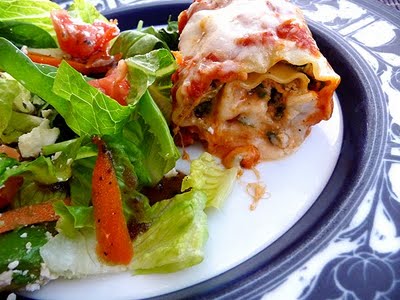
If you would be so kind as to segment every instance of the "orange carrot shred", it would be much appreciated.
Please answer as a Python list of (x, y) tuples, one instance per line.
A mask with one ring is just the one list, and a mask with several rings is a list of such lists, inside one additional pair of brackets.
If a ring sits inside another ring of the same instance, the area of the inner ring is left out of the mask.
[(54, 221), (58, 219), (58, 217), (54, 211), (52, 202), (46, 202), (44, 203), (36, 204), (22, 207), (11, 210), (0, 214), (0, 234), (8, 231), (13, 230), (21, 226), (31, 225), (38, 223)]
[(97, 251), (98, 255), (104, 262), (112, 264), (129, 264), (133, 256), (133, 246), (129, 234), (125, 218), (123, 214), (122, 198), (112, 161), (111, 153), (107, 149), (105, 144), (100, 138), (96, 137), (92, 140), (98, 147), (98, 155), (93, 173), (92, 182), (92, 200), (96, 227), (97, 247)]
[(45, 64), (53, 66), (58, 67), (61, 63), (64, 60), (72, 67), (76, 70), (85, 75), (89, 75), (93, 73), (105, 73), (110, 68), (109, 66), (105, 66), (93, 67), (89, 65), (76, 61), (68, 59), (62, 59), (60, 58), (49, 56), (33, 53), (28, 53), (28, 57), (34, 62), (36, 63)]
[(13, 158), (19, 160), (20, 160), (20, 153), (15, 149), (6, 145), (0, 145), (0, 153), (3, 153), (7, 155), (8, 157)]

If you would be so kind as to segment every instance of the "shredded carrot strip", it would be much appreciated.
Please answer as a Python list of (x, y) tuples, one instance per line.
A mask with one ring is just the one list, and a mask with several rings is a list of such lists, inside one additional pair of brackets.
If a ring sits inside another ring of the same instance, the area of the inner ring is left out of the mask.
[(7, 155), (8, 157), (13, 158), (19, 160), (20, 160), (20, 153), (15, 149), (6, 145), (0, 145), (0, 153), (3, 153)]
[(86, 64), (72, 60), (67, 60), (50, 56), (33, 53), (28, 53), (28, 56), (33, 62), (43, 64), (51, 65), (57, 67), (60, 65), (63, 60), (64, 60), (71, 66), (76, 70), (85, 75), (89, 75), (95, 73), (105, 73), (111, 67), (107, 66), (103, 66), (93, 67), (87, 64)]
[(123, 211), (121, 194), (112, 161), (111, 153), (107, 150), (104, 142), (99, 138), (95, 137), (93, 141), (98, 147), (98, 155), (93, 173), (92, 182), (92, 200), (96, 227), (97, 247), (97, 253), (106, 263), (115, 264), (129, 264), (133, 256), (133, 246), (129, 234)]
[(183, 61), (183, 59), (182, 55), (180, 51), (171, 51), (171, 52), (175, 58), (176, 61), (178, 65), (182, 65)]
[(8, 231), (13, 230), (21, 226), (31, 225), (38, 223), (53, 221), (57, 220), (58, 218), (53, 208), (52, 202), (46, 202), (44, 203), (26, 206), (19, 208), (14, 209), (0, 214), (0, 234)]

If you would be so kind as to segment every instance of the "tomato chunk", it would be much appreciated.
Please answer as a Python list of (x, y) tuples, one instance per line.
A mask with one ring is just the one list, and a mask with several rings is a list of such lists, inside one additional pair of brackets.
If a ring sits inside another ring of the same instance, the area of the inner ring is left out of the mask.
[(127, 98), (129, 93), (130, 87), (129, 81), (127, 79), (127, 64), (122, 59), (118, 64), (116, 68), (112, 69), (108, 72), (104, 78), (96, 79), (89, 81), (89, 84), (97, 88), (104, 93), (115, 100), (122, 105), (127, 105)]
[(73, 18), (64, 10), (55, 10), (51, 12), (51, 18), (57, 37), (60, 48), (65, 52), (69, 54), (74, 58), (78, 58), (86, 61), (94, 56), (99, 57), (104, 56), (108, 56), (107, 49), (110, 41), (119, 34), (119, 29), (115, 23), (109, 23), (101, 21), (96, 21), (92, 24), (85, 23)]

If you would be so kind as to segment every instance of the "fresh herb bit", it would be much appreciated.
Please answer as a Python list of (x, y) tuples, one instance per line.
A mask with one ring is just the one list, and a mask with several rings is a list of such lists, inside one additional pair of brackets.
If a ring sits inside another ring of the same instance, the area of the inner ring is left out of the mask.
[(212, 102), (210, 101), (205, 101), (196, 106), (194, 110), (194, 113), (197, 118), (201, 118), (208, 115), (212, 110)]

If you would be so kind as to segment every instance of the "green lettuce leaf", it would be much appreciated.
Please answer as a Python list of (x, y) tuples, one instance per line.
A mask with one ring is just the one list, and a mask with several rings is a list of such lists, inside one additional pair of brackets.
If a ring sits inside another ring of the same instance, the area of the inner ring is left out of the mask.
[(222, 165), (218, 164), (215, 158), (210, 153), (205, 152), (197, 159), (192, 161), (190, 168), (190, 174), (183, 179), (182, 186), (182, 191), (184, 191), (192, 188), (201, 190), (207, 194), (207, 207), (211, 206), (217, 208), (219, 208), (231, 192), (239, 170), (235, 167), (226, 170)]
[(2, 0), (0, 3), (0, 36), (5, 37), (9, 39), (16, 44), (20, 46), (25, 45), (36, 48), (54, 48), (57, 46), (56, 41), (56, 36), (50, 16), (50, 11), (54, 9), (60, 9), (59, 5), (53, 2), (46, 0)]
[(52, 184), (58, 182), (57, 176), (57, 172), (50, 158), (46, 158), (42, 156), (40, 156), (33, 161), (25, 161), (20, 163), (12, 168), (6, 169), (0, 176), (0, 184), (2, 184), (10, 177), (24, 174), (24, 177), (31, 179), (44, 184)]
[(79, 233), (79, 229), (88, 228), (95, 229), (93, 210), (93, 206), (81, 206), (67, 205), (62, 201), (56, 201), (53, 205), (54, 209), (56, 213), (60, 218), (57, 222), (56, 229), (62, 233), (66, 236), (70, 238), (75, 238)]
[(112, 55), (121, 54), (123, 58), (127, 58), (132, 57), (138, 55), (143, 55), (150, 52), (155, 49), (164, 48), (168, 49), (168, 45), (157, 37), (151, 34), (150, 34), (136, 30), (129, 30), (121, 32), (111, 47), (110, 52)]
[(70, 238), (62, 233), (57, 234), (54, 238), (50, 239), (47, 243), (40, 248), (40, 254), (44, 262), (50, 271), (52, 275), (61, 276), (65, 278), (82, 278), (91, 275), (124, 271), (127, 268), (119, 266), (109, 266), (99, 261), (96, 251), (96, 237), (94, 229), (85, 228), (85, 229), (80, 230), (74, 238)]
[(172, 107), (170, 96), (170, 90), (172, 86), (171, 76), (177, 68), (177, 65), (170, 51), (163, 49), (158, 50), (154, 50), (144, 55), (139, 55), (126, 59), (126, 62), (128, 66), (128, 79), (131, 84), (131, 87), (128, 99), (128, 103), (135, 103), (143, 95), (147, 88), (166, 119), (169, 123)]
[(128, 99), (129, 103), (134, 103), (142, 96), (149, 86), (150, 86), (158, 79), (168, 77), (175, 71), (177, 67), (174, 59), (171, 53), (167, 50), (163, 49), (155, 50), (143, 55), (138, 55), (125, 60), (128, 67), (128, 79), (131, 84), (130, 94)]
[(11, 117), (8, 122), (7, 126), (0, 135), (0, 141), (6, 144), (14, 143), (17, 142), (19, 137), (24, 134), (30, 132), (33, 128), (37, 127), (42, 123), (44, 119), (39, 117), (28, 114), (11, 111)]
[(178, 50), (179, 37), (178, 26), (178, 22), (176, 21), (172, 21), (170, 16), (167, 23), (167, 27), (166, 28), (156, 29), (155, 27), (151, 26), (146, 28), (142, 30), (143, 32), (151, 34), (155, 36), (165, 43), (168, 47), (167, 49), (174, 50)]
[(74, 162), (72, 172), (70, 183), (70, 191), (71, 205), (83, 206), (87, 206), (91, 203), (92, 185), (92, 175), (95, 163), (96, 157), (89, 157), (91, 158), (80, 159)]
[(90, 1), (80, 0), (74, 0), (74, 1), (68, 9), (68, 12), (72, 17), (80, 19), (84, 22), (86, 23), (93, 24), (94, 21), (99, 20), (107, 22), (108, 21), (96, 8)]
[(148, 213), (153, 222), (148, 230), (136, 238), (134, 242), (135, 255), (131, 265), (132, 270), (137, 274), (174, 272), (197, 264), (203, 260), (204, 254), (204, 246), (208, 238), (207, 223), (207, 217), (204, 211), (206, 200), (206, 195), (200, 191), (192, 190), (193, 191), (178, 195), (171, 199), (162, 201), (155, 204), (151, 207)]
[(53, 106), (64, 119), (68, 126), (78, 135), (109, 134), (114, 134), (121, 130), (131, 113), (131, 107), (119, 105), (116, 101), (108, 97), (93, 87), (88, 84), (80, 73), (76, 71), (65, 62), (60, 65), (55, 78), (53, 73), (43, 66), (34, 64), (26, 55), (4, 38), (0, 38), (0, 68), (8, 73), (32, 93), (37, 95), (44, 100)]
[(122, 54), (122, 58), (127, 58), (148, 53), (156, 49), (164, 48), (168, 50), (177, 50), (179, 40), (179, 36), (177, 22), (169, 19), (167, 28), (163, 28), (158, 30), (153, 26), (142, 29), (142, 23), (140, 22), (136, 30), (127, 30), (120, 33), (110, 50), (110, 54)]
[[(71, 176), (72, 171), (71, 168), (73, 162), (78, 152), (81, 143), (81, 139), (77, 139), (76, 141), (68, 146), (67, 150), (62, 152), (56, 157), (51, 158), (51, 157), (40, 156), (32, 161), (13, 162), (12, 167), (0, 167), (0, 185), (4, 183), (11, 176), (23, 175), (24, 179), (36, 181), (37, 183), (50, 185), (51, 184), (67, 181)], [(0, 166), (9, 164), (10, 160), (3, 156), (0, 156)]]
[(0, 69), (1, 69), (9, 74), (33, 94), (35, 94), (53, 106), (58, 112), (63, 112), (66, 116), (68, 113), (68, 101), (56, 95), (52, 90), (54, 82), (54, 68), (49, 68), (43, 65), (38, 65), (34, 63), (21, 51), (6, 39), (0, 37)]
[(68, 195), (68, 188), (65, 182), (56, 183), (48, 185), (46, 184), (42, 184), (33, 180), (29, 180), (28, 178), (24, 178), (23, 184), (16, 195), (13, 199), (12, 206), (14, 208), (35, 204), (46, 202), (53, 202), (62, 199), (66, 199)]
[(6, 73), (0, 73), (0, 116), (1, 114), (0, 123), (0, 142), (7, 144), (17, 142), (20, 135), (30, 132), (35, 127), (39, 126), (43, 120), (43, 118), (35, 116), (35, 107), (32, 102), (32, 97), (30, 92), (17, 81)]
[[(0, 273), (5, 277), (8, 272), (10, 276), (10, 282), (6, 286), (4, 281), (1, 282), (0, 291), (5, 290), (9, 290), (14, 291), (22, 288), (31, 283), (42, 284), (46, 283), (50, 278), (43, 278), (42, 265), (43, 261), (40, 254), (40, 248), (47, 243), (49, 237), (53, 231), (53, 227), (52, 224), (39, 224), (37, 225), (20, 228), (0, 235)], [(18, 262), (18, 264), (14, 270), (9, 270), (9, 264), (12, 262)]]
[(48, 32), (41, 28), (35, 25), (19, 21), (13, 21), (0, 21), (0, 36), (6, 38), (12, 42), (19, 47), (26, 46), (33, 48), (56, 48), (57, 44), (54, 38)]
[(64, 99), (66, 109), (61, 111), (57, 109), (59, 113), (63, 116), (70, 128), (74, 130), (79, 135), (92, 135), (96, 134), (100, 135), (115, 134), (121, 131), (125, 124), (131, 114), (132, 108), (128, 106), (123, 106), (114, 100), (110, 98), (97, 89), (89, 85), (80, 73), (75, 70), (67, 63), (63, 62), (60, 66), (54, 81), (54, 85), (52, 90), (55, 94)]
[(160, 110), (147, 91), (137, 105), (137, 110), (135, 115), (126, 125), (123, 130), (122, 134), (121, 145), (123, 142), (125, 150), (133, 165), (139, 181), (140, 185), (155, 185), (163, 176), (175, 166), (176, 162), (180, 158), (180, 153), (175, 145), (167, 124)]
[(19, 85), (15, 80), (15, 84), (13, 85), (13, 81), (11, 81), (6, 78), (0, 72), (0, 115), (2, 116), (0, 119), (0, 139), (1, 141), (1, 136), (6, 128), (7, 128), (11, 118), (12, 112), (14, 97), (20, 93), (16, 90), (16, 86), (18, 89)]
[[(0, 176), (9, 169), (13, 167), (18, 166), (19, 162), (19, 161), (13, 158), (11, 158), (4, 154), (0, 153)], [(0, 186), (4, 183), (4, 182), (0, 184)]]

